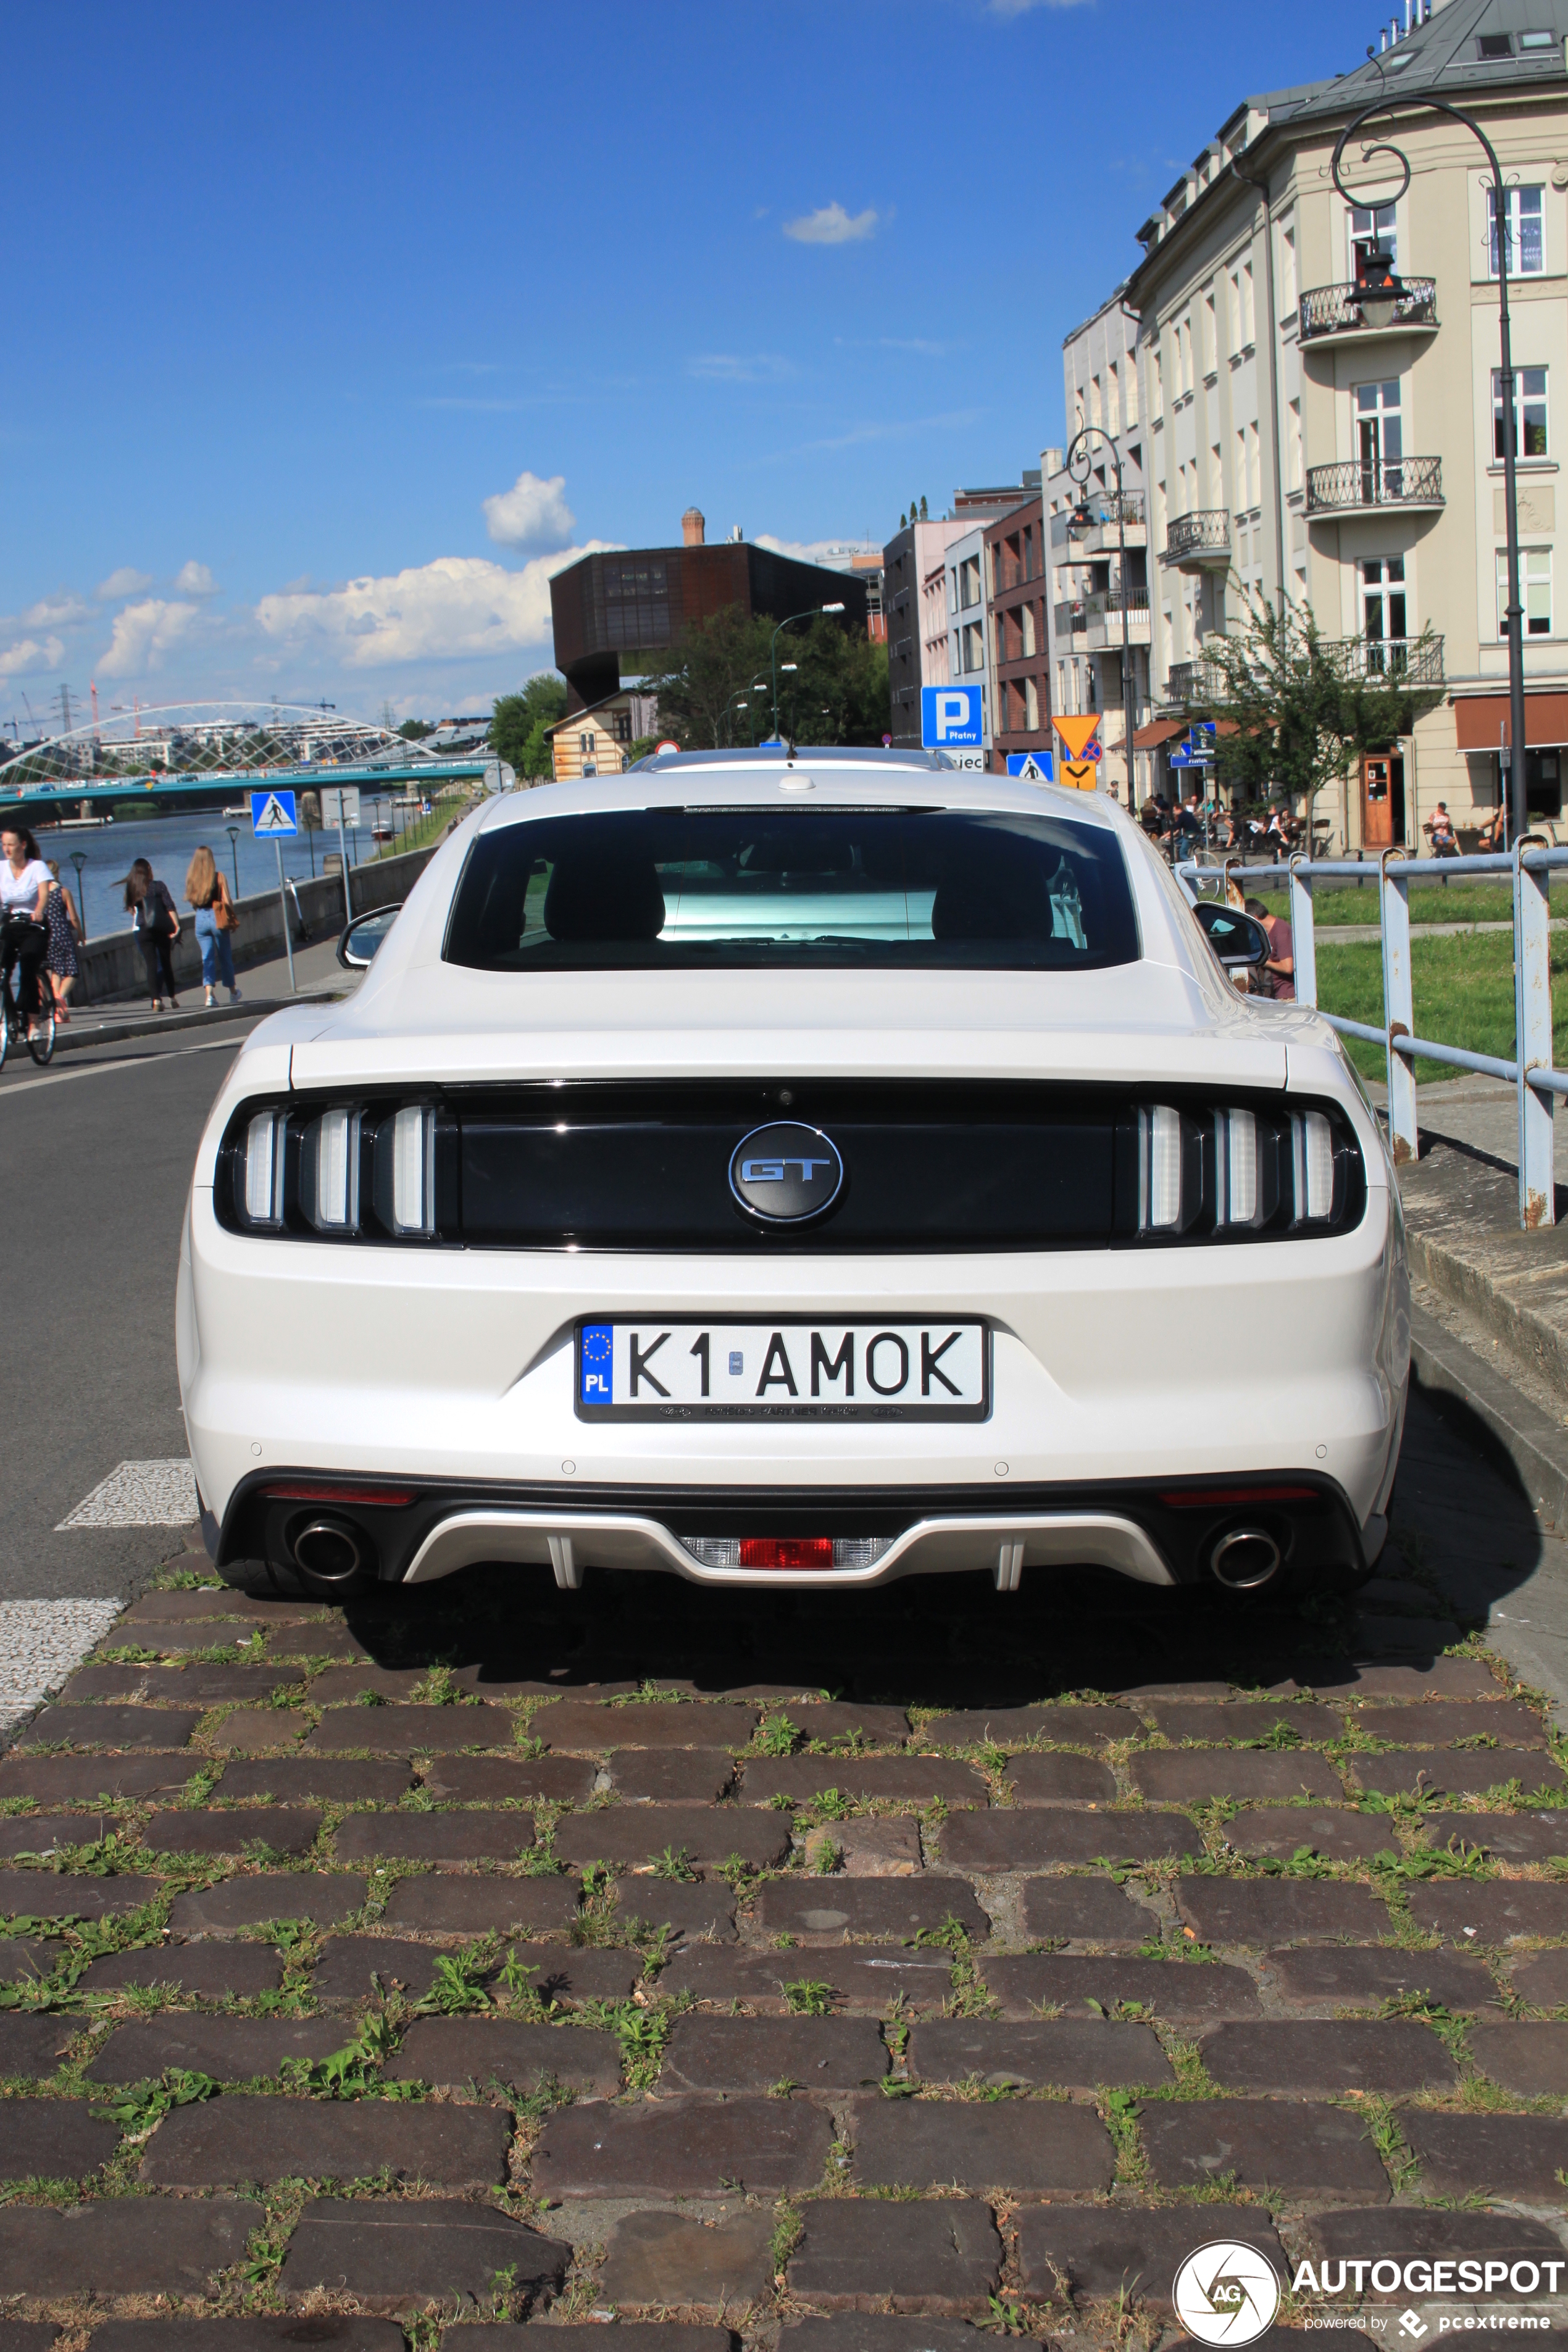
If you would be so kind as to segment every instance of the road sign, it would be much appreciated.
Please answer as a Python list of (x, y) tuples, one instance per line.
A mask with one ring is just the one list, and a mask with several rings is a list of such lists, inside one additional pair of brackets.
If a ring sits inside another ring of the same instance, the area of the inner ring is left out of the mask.
[(1054, 761), (1051, 752), (1042, 751), (1006, 755), (1006, 771), (1009, 776), (1034, 782), (1051, 782), (1054, 779)]
[(1194, 758), (1188, 744), (1182, 741), (1170, 751), (1168, 763), (1173, 769), (1184, 770), (1190, 767), (1200, 764)]
[(983, 689), (979, 685), (923, 687), (921, 692), (922, 747), (929, 749), (949, 750), (957, 747), (981, 747), (984, 740)]
[(361, 821), (361, 790), (357, 786), (322, 788), (320, 793), (323, 825), (357, 827)]
[(1188, 739), (1194, 748), (1205, 745), (1212, 750), (1216, 740), (1216, 722), (1197, 720), (1190, 723)]
[(295, 835), (299, 831), (296, 793), (291, 790), (252, 790), (249, 795), (253, 835), (258, 837), (282, 837)]
[(656, 755), (666, 755), (677, 753), (680, 749), (679, 742), (672, 739), (666, 738), (660, 740), (656, 746)]

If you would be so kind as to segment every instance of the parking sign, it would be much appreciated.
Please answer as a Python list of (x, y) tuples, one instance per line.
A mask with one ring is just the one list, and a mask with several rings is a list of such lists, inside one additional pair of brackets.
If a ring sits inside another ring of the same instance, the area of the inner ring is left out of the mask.
[(971, 686), (934, 686), (921, 688), (922, 746), (927, 749), (948, 750), (983, 746), (983, 688), (977, 684)]

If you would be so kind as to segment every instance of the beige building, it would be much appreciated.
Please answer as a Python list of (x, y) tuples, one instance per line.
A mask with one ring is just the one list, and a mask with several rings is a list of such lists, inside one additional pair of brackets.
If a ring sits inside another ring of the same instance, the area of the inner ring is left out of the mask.
[[(1501, 631), (1504, 524), (1496, 235), (1485, 154), (1470, 131), (1431, 112), (1396, 117), (1387, 130), (1409, 158), (1409, 185), (1386, 154), (1362, 161), (1362, 138), (1347, 152), (1344, 177), (1363, 204), (1347, 204), (1330, 176), (1335, 139), (1352, 113), (1381, 97), (1435, 95), (1478, 116), (1503, 164), (1515, 363), (1531, 808), (1543, 818), (1560, 814), (1563, 747), (1568, 746), (1568, 553), (1556, 570), (1556, 488), (1568, 435), (1568, 0), (1445, 0), (1422, 16), (1419, 2), (1408, 33), (1385, 32), (1383, 52), (1339, 79), (1249, 100), (1237, 110), (1138, 234), (1145, 254), (1123, 291), (1137, 314), (1151, 580), (1150, 668), (1154, 705), (1174, 719), (1204, 707), (1204, 638), (1237, 625), (1248, 589), (1305, 601), (1347, 670), (1401, 667), (1427, 625), (1440, 641), (1444, 698), (1383, 761), (1367, 761), (1332, 808), (1319, 803), (1337, 848), (1418, 843), (1439, 798), (1461, 828), (1478, 824), (1500, 798), (1500, 722), (1507, 718), (1507, 647)], [(1391, 250), (1405, 297), (1373, 320), (1349, 299), (1369, 249)]]

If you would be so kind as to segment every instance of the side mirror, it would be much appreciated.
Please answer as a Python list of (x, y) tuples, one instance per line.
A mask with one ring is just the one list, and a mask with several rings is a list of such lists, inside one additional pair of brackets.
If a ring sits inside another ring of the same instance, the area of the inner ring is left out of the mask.
[(1250, 916), (1226, 904), (1205, 900), (1194, 904), (1194, 916), (1219, 960), (1227, 969), (1261, 967), (1272, 953), (1271, 944), (1260, 923)]
[(401, 911), (401, 907), (395, 906), (374, 909), (357, 918), (343, 929), (337, 944), (337, 960), (346, 969), (362, 970), (368, 968)]

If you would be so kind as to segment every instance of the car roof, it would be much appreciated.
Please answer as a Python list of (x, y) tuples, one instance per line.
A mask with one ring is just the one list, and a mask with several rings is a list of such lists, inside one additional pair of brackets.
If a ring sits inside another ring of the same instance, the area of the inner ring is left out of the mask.
[[(959, 769), (941, 752), (803, 745), (778, 750), (688, 751), (650, 756), (623, 774), (600, 776), (507, 793), (489, 803), (481, 824), (486, 833), (544, 817), (675, 806), (886, 806), (893, 804), (1048, 815), (1100, 827), (1114, 826), (1122, 813), (1103, 795)], [(805, 795), (821, 791), (823, 799), (809, 803)]]

